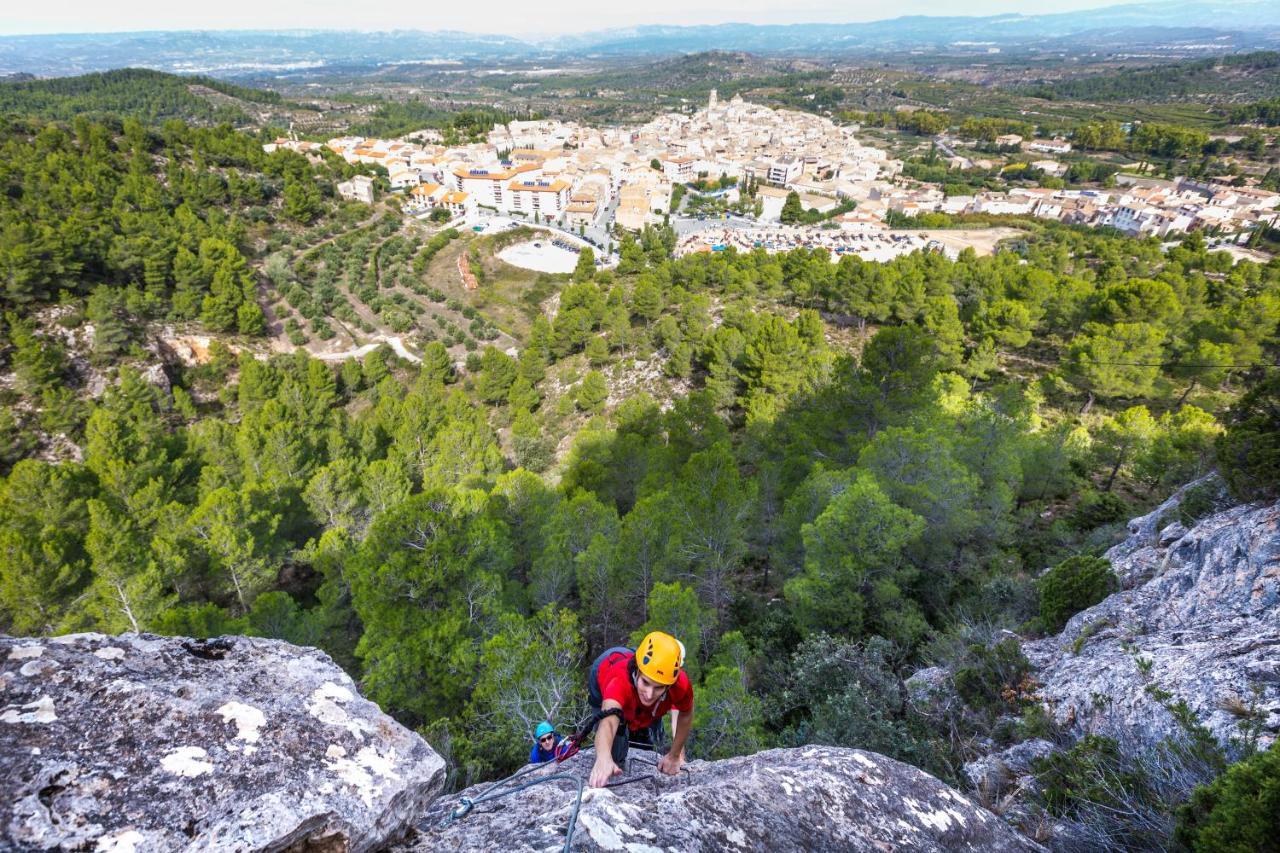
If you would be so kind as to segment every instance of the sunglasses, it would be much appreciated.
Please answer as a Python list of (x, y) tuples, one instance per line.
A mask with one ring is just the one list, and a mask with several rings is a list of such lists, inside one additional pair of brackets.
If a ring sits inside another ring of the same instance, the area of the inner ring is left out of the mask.
[(554, 740), (554, 735), (550, 734), (542, 736), (539, 740), (541, 742), (549, 742)]

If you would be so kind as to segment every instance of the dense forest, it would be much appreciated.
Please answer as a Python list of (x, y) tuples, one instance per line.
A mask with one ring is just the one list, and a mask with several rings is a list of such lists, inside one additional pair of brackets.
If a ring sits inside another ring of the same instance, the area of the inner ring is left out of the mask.
[(130, 118), (115, 131), (81, 117), (69, 126), (0, 118), (0, 181), (7, 193), (0, 211), (0, 306), (22, 309), (89, 294), (99, 302), (122, 301), (121, 311), (137, 315), (200, 320), (209, 330), (261, 333), (262, 313), (254, 298), (256, 283), (245, 255), (283, 224), (306, 225), (318, 219), (332, 206), (333, 183), (355, 170), (333, 155), (318, 165), (291, 151), (264, 153), (260, 140), (223, 126), (196, 129), (173, 119), (154, 132)]
[(438, 128), (445, 145), (455, 145), (483, 140), (494, 126), (518, 119), (523, 120), (537, 118), (536, 114), (513, 114), (487, 109), (447, 110), (438, 105), (415, 100), (382, 102), (372, 114), (350, 129), (353, 134), (376, 137), (396, 137), (427, 127)]
[[(10, 120), (0, 137), (0, 282), (5, 310), (0, 447), (8, 473), (0, 487), (0, 629), (14, 634), (134, 630), (200, 636), (237, 631), (324, 648), (389, 712), (424, 732), (462, 782), (501, 773), (524, 760), (530, 728), (545, 716), (568, 728), (582, 710), (582, 668), (597, 651), (658, 627), (682, 637), (697, 690), (694, 755), (713, 758), (808, 742), (854, 745), (904, 759), (953, 781), (977, 745), (1046, 732), (1016, 641), (990, 642), (1000, 628), (1044, 634), (1109, 591), (1091, 560), (1116, 540), (1129, 516), (1218, 464), (1241, 498), (1275, 495), (1280, 482), (1276, 407), (1280, 264), (1234, 263), (1193, 235), (1166, 251), (1155, 241), (1056, 226), (1027, 231), (992, 257), (919, 253), (883, 264), (811, 250), (670, 256), (675, 234), (656, 228), (622, 240), (620, 266), (551, 279), (555, 311), (538, 314), (514, 357), (490, 345), (459, 370), (440, 341), (423, 344), (421, 366), (401, 361), (386, 347), (336, 366), (296, 353), (259, 359), (215, 339), (204, 364), (172, 370), (171, 390), (125, 364), (152, 324), (169, 322), (249, 337), (262, 330), (256, 290), (268, 232), (351, 215), (328, 200), (342, 164), (262, 151), (259, 141), (224, 128), (105, 126), (79, 119), (69, 126)], [(903, 699), (902, 678), (928, 663), (947, 665), (964, 700), (944, 721), (925, 718)], [(87, 326), (108, 387), (93, 400), (67, 389), (70, 366), (59, 330)], [(688, 391), (666, 400), (618, 385), (638, 363), (655, 364)], [(36, 431), (75, 448), (51, 458)]]
[(1044, 81), (1022, 89), (1025, 94), (1049, 100), (1120, 101), (1167, 102), (1211, 96), (1235, 96), (1244, 87), (1255, 97), (1273, 97), (1280, 93), (1280, 52), (1260, 51), (1252, 53), (1229, 55), (1201, 60), (1156, 65), (1144, 68), (1128, 68), (1050, 82)]
[(247, 118), (243, 111), (235, 107), (216, 104), (192, 91), (192, 87), (203, 87), (238, 100), (266, 104), (279, 104), (283, 101), (276, 92), (240, 86), (200, 75), (181, 76), (143, 69), (121, 69), (76, 77), (41, 80), (0, 82), (0, 116), (6, 114), (69, 121), (78, 117), (107, 120), (125, 115), (147, 124), (158, 124), (171, 118), (204, 124), (223, 122), (239, 123)]

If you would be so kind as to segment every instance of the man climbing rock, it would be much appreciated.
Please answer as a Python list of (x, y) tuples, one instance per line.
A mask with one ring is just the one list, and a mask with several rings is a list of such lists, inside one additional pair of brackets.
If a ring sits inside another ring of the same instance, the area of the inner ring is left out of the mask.
[(535, 733), (535, 740), (529, 758), (529, 764), (539, 764), (549, 762), (555, 758), (556, 750), (562, 739), (553, 726), (549, 721), (543, 721), (537, 727)]
[(658, 761), (658, 770), (675, 776), (684, 760), (684, 748), (692, 726), (693, 690), (688, 677), (683, 671), (684, 647), (677, 639), (663, 632), (650, 632), (634, 650), (617, 646), (606, 651), (593, 663), (588, 682), (589, 703), (596, 712), (602, 714), (595, 735), (596, 756), (589, 780), (591, 787), (604, 787), (613, 776), (620, 775), (631, 743), (655, 745), (661, 737), (662, 717), (674, 710), (674, 735), (671, 749)]

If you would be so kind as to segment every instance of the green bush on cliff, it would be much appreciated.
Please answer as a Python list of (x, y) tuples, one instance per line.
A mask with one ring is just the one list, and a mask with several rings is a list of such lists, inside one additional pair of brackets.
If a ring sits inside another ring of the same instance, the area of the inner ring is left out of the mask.
[(1217, 440), (1216, 453), (1220, 471), (1234, 494), (1242, 500), (1269, 500), (1280, 496), (1280, 374), (1274, 374), (1247, 392), (1226, 414), (1226, 430)]
[(1069, 618), (1076, 613), (1101, 601), (1116, 588), (1117, 582), (1108, 560), (1085, 556), (1076, 556), (1068, 559), (1048, 571), (1039, 581), (1040, 601), (1040, 616), (1046, 630), (1054, 632), (1060, 631)]
[(1176, 840), (1192, 851), (1213, 851), (1217, 853), (1252, 853), (1264, 851), (1280, 851), (1280, 741), (1267, 751), (1256, 754), (1234, 765), (1212, 783), (1196, 789), (1189, 802), (1179, 809)]

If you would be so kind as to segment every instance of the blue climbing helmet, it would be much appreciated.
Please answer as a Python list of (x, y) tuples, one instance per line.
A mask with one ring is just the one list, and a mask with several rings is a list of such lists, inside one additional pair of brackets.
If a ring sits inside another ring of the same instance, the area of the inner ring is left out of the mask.
[(540, 739), (545, 735), (554, 733), (555, 730), (553, 726), (550, 722), (544, 721), (537, 726), (535, 733), (535, 739)]

